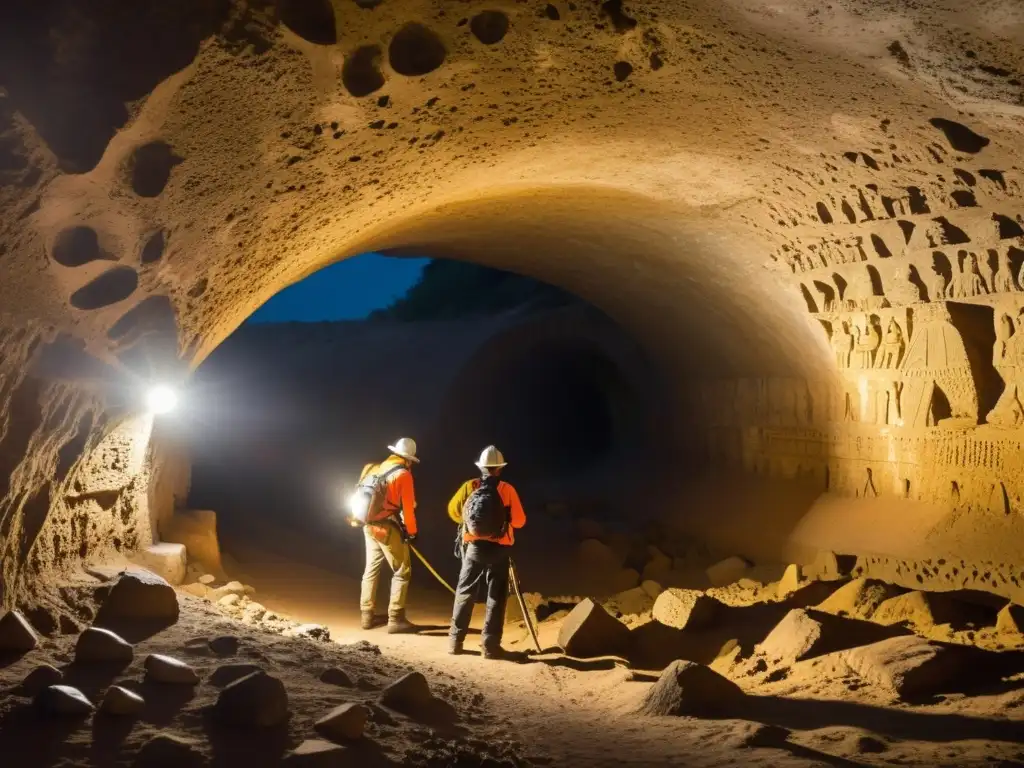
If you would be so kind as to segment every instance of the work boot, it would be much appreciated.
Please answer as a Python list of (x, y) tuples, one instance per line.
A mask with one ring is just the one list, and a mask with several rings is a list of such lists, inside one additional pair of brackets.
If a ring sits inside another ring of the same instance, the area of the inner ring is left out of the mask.
[(482, 658), (490, 660), (501, 660), (510, 658), (510, 653), (499, 646), (494, 647), (482, 647)]
[(405, 616), (405, 611), (401, 610), (391, 614), (388, 621), (387, 628), (387, 634), (393, 634), (414, 633), (420, 628), (407, 620)]
[(375, 624), (375, 618), (373, 610), (361, 610), (361, 628), (364, 630), (369, 630), (373, 628)]
[(450, 636), (449, 639), (448, 653), (451, 655), (459, 655), (463, 653), (464, 647), (463, 649), (464, 642), (463, 638), (455, 636)]

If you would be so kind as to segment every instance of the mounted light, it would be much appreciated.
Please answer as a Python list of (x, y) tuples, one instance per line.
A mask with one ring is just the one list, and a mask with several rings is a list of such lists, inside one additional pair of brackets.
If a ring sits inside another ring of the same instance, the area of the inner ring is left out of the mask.
[(177, 407), (178, 403), (178, 395), (176, 391), (170, 387), (165, 385), (157, 385), (150, 388), (146, 395), (146, 404), (150, 413), (157, 415), (169, 413)]

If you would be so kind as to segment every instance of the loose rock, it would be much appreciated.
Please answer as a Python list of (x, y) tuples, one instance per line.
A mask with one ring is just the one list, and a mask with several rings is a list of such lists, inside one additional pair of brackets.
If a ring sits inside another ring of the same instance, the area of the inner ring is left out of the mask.
[(607, 613), (603, 607), (588, 598), (577, 605), (564, 620), (559, 632), (558, 643), (567, 655), (583, 658), (624, 653), (629, 646), (630, 636), (628, 628)]
[(244, 607), (242, 619), (250, 623), (257, 623), (266, 616), (267, 612), (266, 608), (262, 605), (253, 601)]
[(125, 716), (139, 713), (145, 707), (145, 701), (141, 696), (125, 688), (118, 686), (111, 686), (107, 691), (100, 706), (101, 711), (112, 715)]
[(83, 631), (76, 642), (75, 661), (80, 663), (97, 662), (117, 662), (130, 663), (134, 657), (133, 647), (117, 634), (111, 631), (97, 627), (90, 627)]
[(822, 612), (804, 609), (795, 609), (788, 612), (759, 646), (758, 650), (767, 658), (776, 662), (788, 664), (892, 637), (894, 633), (905, 634), (904, 630), (885, 627), (870, 622), (836, 616)]
[(203, 764), (203, 756), (193, 743), (183, 738), (168, 734), (158, 734), (145, 743), (140, 750), (134, 763), (135, 768), (192, 768)]
[(990, 626), (995, 623), (995, 611), (982, 606), (964, 602), (943, 594), (913, 591), (890, 599), (881, 604), (874, 615), (873, 620), (883, 624), (908, 623), (912, 625), (925, 628), (940, 624), (948, 624), (956, 630), (972, 625), (977, 627)]
[(640, 709), (642, 714), (657, 716), (670, 716), (716, 714), (726, 713), (742, 699), (744, 694), (736, 684), (706, 666), (687, 661), (675, 661), (665, 669), (645, 697)]
[(239, 646), (239, 641), (237, 637), (228, 635), (215, 638), (209, 642), (209, 648), (216, 654), (220, 656), (228, 656), (237, 653)]
[(796, 591), (800, 587), (804, 580), (802, 576), (802, 570), (800, 566), (796, 564), (790, 564), (786, 568), (782, 578), (779, 582), (777, 589), (777, 597), (784, 598)]
[(429, 705), (434, 699), (425, 677), (419, 672), (410, 672), (385, 688), (381, 693), (380, 700), (383, 705), (400, 711), (414, 710)]
[(237, 594), (228, 594), (217, 600), (217, 604), (226, 608), (232, 608), (237, 607), (241, 599)]
[(712, 625), (719, 614), (722, 605), (719, 601), (696, 590), (670, 588), (658, 595), (653, 608), (654, 619), (667, 626), (679, 629), (701, 629)]
[(35, 703), (40, 709), (48, 714), (78, 716), (89, 714), (94, 710), (94, 706), (82, 692), (76, 688), (65, 685), (52, 685), (40, 691), (35, 699)]
[(198, 583), (192, 583), (179, 587), (182, 591), (193, 596), (206, 599), (209, 594), (209, 590), (205, 585)]
[(23, 695), (35, 698), (43, 689), (59, 684), (63, 678), (63, 673), (51, 665), (45, 664), (35, 668), (25, 677), (20, 686), (20, 691)]
[(304, 624), (287, 631), (285, 635), (291, 637), (301, 638), (323, 642), (330, 642), (330, 632), (326, 627), (316, 624)]
[(305, 741), (286, 757), (284, 761), (285, 765), (292, 766), (296, 768), (341, 768), (352, 765), (345, 747), (327, 741), (316, 739), (311, 739)]
[(750, 563), (737, 556), (733, 556), (717, 563), (706, 569), (706, 574), (711, 586), (725, 586), (735, 582), (744, 576), (750, 567)]
[(8, 611), (0, 620), (0, 652), (24, 653), (33, 650), (38, 646), (39, 639), (35, 631), (21, 613), (17, 611)]
[(216, 580), (215, 576), (211, 574), (205, 574), (199, 577), (198, 582), (203, 585), (206, 586), (212, 585)]
[(871, 619), (882, 604), (887, 600), (901, 593), (900, 588), (881, 581), (863, 578), (857, 578), (842, 586), (817, 606), (820, 611), (862, 619)]
[(136, 553), (133, 559), (137, 564), (151, 571), (172, 585), (180, 585), (184, 581), (187, 570), (187, 553), (184, 545), (166, 542), (162, 542), (147, 547)]
[(195, 669), (189, 665), (171, 657), (159, 654), (150, 654), (145, 661), (146, 678), (151, 681), (172, 684), (196, 685), (199, 681), (199, 676)]
[(236, 595), (239, 597), (245, 596), (245, 589), (244, 585), (237, 581), (230, 581), (225, 585), (211, 591), (210, 596), (211, 601), (218, 602), (224, 597), (228, 595)]
[(1009, 603), (1001, 609), (997, 617), (996, 628), (998, 632), (1010, 634), (1024, 634), (1024, 606), (1018, 605), (1013, 603)]
[(288, 696), (284, 685), (280, 680), (260, 671), (242, 678), (226, 686), (221, 692), (214, 707), (214, 715), (224, 723), (240, 726), (270, 727), (282, 722), (288, 717)]
[(346, 703), (337, 707), (327, 715), (315, 723), (315, 730), (320, 734), (337, 741), (345, 741), (356, 740), (362, 737), (369, 714), (369, 710), (364, 705), (353, 703)]
[(123, 574), (114, 585), (104, 602), (97, 617), (97, 623), (101, 625), (107, 622), (123, 620), (136, 621), (156, 621), (172, 623), (177, 621), (179, 614), (179, 607), (175, 591), (164, 579), (145, 571), (134, 571)]
[(903, 698), (923, 696), (950, 690), (958, 681), (972, 674), (969, 650), (932, 642), (913, 635), (890, 639), (837, 654), (852, 670), (866, 680), (891, 690)]
[(646, 580), (641, 583), (641, 588), (653, 599), (658, 598), (662, 591), (662, 587), (660, 583), (652, 580)]
[(347, 672), (342, 669), (336, 667), (332, 667), (325, 670), (319, 677), (320, 681), (327, 684), (350, 688), (353, 684), (351, 679)]

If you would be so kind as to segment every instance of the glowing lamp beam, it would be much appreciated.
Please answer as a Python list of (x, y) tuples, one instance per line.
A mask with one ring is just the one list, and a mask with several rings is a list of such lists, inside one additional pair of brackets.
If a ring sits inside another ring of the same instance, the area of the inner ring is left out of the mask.
[(165, 414), (174, 410), (178, 404), (178, 394), (171, 388), (165, 385), (153, 386), (147, 393), (146, 398), (147, 409), (154, 414)]

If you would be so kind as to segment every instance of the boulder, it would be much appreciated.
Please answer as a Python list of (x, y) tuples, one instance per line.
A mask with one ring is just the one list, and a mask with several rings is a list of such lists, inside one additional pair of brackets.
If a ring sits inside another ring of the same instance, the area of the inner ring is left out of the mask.
[(1024, 634), (1024, 606), (1018, 605), (1013, 603), (1009, 603), (1001, 609), (997, 617), (996, 628), (998, 632), (1008, 634)]
[(332, 667), (325, 670), (319, 677), (320, 681), (327, 684), (343, 687), (351, 687), (353, 684), (351, 678), (345, 670), (336, 667)]
[(208, 644), (210, 649), (218, 656), (228, 656), (236, 654), (239, 647), (239, 640), (236, 636), (225, 635), (210, 640)]
[(628, 649), (630, 642), (630, 635), (627, 627), (607, 613), (603, 607), (588, 598), (576, 605), (563, 622), (559, 632), (558, 644), (567, 655), (579, 658), (622, 654)]
[(212, 684), (218, 687), (223, 687), (232, 683), (249, 675), (263, 671), (258, 665), (250, 663), (236, 663), (223, 665), (214, 670), (209, 679)]
[(706, 666), (692, 662), (676, 660), (667, 667), (645, 696), (640, 708), (642, 714), (653, 716), (713, 715), (726, 714), (737, 706), (744, 694), (736, 684)]
[(160, 537), (163, 541), (179, 543), (186, 548), (189, 560), (199, 563), (209, 574), (223, 574), (223, 567), (216, 526), (216, 512), (209, 510), (178, 510), (173, 514), (160, 521)]
[(29, 623), (19, 611), (7, 611), (0, 620), (0, 653), (24, 653), (35, 649), (39, 643), (39, 639), (35, 631)]
[(134, 659), (134, 651), (132, 646), (117, 634), (111, 631), (97, 627), (90, 627), (83, 631), (79, 636), (76, 642), (75, 653), (75, 661), (79, 663), (100, 662), (121, 663), (128, 664)]
[(847, 578), (851, 573), (856, 562), (856, 556), (838, 555), (831, 551), (819, 551), (812, 562), (804, 568), (804, 575), (811, 580), (828, 581)]
[(414, 711), (430, 706), (434, 699), (425, 677), (420, 672), (410, 672), (389, 685), (381, 692), (380, 701), (384, 706), (400, 711)]
[(872, 618), (877, 622), (883, 624), (907, 623), (914, 626), (925, 628), (940, 624), (948, 624), (954, 629), (961, 629), (971, 626), (977, 627), (992, 626), (995, 621), (995, 611), (985, 606), (969, 603), (942, 593), (932, 593), (913, 591), (887, 600), (880, 605)]
[(176, 622), (180, 613), (176, 592), (164, 579), (146, 571), (131, 571), (123, 574), (113, 586), (103, 603), (96, 620), (101, 625), (109, 622), (132, 621), (156, 621), (170, 623)]
[(146, 681), (172, 684), (195, 685), (199, 683), (199, 676), (195, 669), (186, 663), (171, 657), (159, 654), (151, 654), (145, 658)]
[(580, 561), (586, 566), (598, 569), (615, 570), (621, 568), (624, 558), (620, 559), (616, 554), (613, 549), (598, 539), (585, 539), (579, 546), (578, 553)]
[(256, 602), (251, 602), (243, 608), (242, 616), (243, 620), (249, 623), (257, 623), (265, 617), (267, 613), (266, 607)]
[(284, 765), (296, 768), (345, 768), (353, 764), (346, 748), (335, 743), (317, 739), (311, 739), (303, 742), (284, 758)]
[(230, 683), (220, 693), (212, 711), (217, 719), (230, 725), (245, 726), (272, 727), (281, 723), (288, 717), (288, 696), (284, 685), (280, 680), (260, 671)]
[(208, 573), (199, 577), (198, 582), (203, 585), (208, 587), (216, 581), (216, 577), (213, 575)]
[(701, 629), (713, 624), (722, 606), (719, 601), (696, 590), (670, 588), (658, 595), (653, 608), (654, 619), (667, 626), (677, 629)]
[(52, 665), (44, 664), (33, 669), (23, 680), (18, 690), (21, 694), (33, 698), (39, 694), (43, 689), (60, 684), (63, 679), (63, 672)]
[(885, 627), (869, 622), (806, 609), (793, 609), (777, 624), (758, 647), (758, 651), (767, 658), (777, 663), (788, 664), (878, 641), (899, 634), (907, 634), (904, 630)]
[(653, 607), (654, 601), (647, 593), (638, 586), (616, 594), (601, 603), (611, 615), (619, 617), (638, 617), (648, 615)]
[(709, 581), (712, 586), (725, 586), (734, 583), (744, 576), (751, 566), (749, 562), (738, 556), (732, 556), (707, 568), (705, 572)]
[(782, 577), (777, 586), (777, 596), (782, 600), (799, 589), (804, 582), (801, 566), (794, 564), (790, 564), (786, 568)]
[(843, 585), (817, 606), (818, 610), (837, 615), (861, 619), (872, 619), (879, 607), (886, 601), (902, 592), (900, 588), (881, 581), (864, 578), (857, 578)]
[(241, 599), (240, 595), (234, 594), (227, 594), (216, 601), (218, 605), (225, 608), (237, 608)]
[(361, 704), (348, 702), (337, 707), (315, 723), (315, 729), (319, 734), (336, 741), (349, 741), (356, 740), (362, 737), (369, 714), (369, 710)]
[(137, 714), (142, 711), (145, 705), (144, 699), (134, 692), (119, 686), (111, 686), (107, 691), (100, 705), (100, 710), (105, 713), (113, 715), (126, 716)]
[(223, 586), (212, 590), (209, 595), (211, 601), (218, 602), (227, 595), (236, 595), (240, 598), (245, 596), (245, 589), (244, 585), (237, 581), (231, 581)]
[(662, 587), (660, 583), (652, 580), (646, 580), (641, 583), (641, 587), (652, 599), (656, 599), (662, 592)]
[(76, 688), (65, 685), (52, 685), (41, 690), (35, 698), (35, 704), (42, 711), (50, 715), (81, 716), (89, 714), (94, 710), (94, 706), (82, 692)]
[(655, 546), (647, 546), (648, 559), (643, 569), (642, 576), (642, 580), (651, 580), (663, 582), (666, 574), (673, 570), (673, 560)]
[(182, 591), (193, 596), (205, 599), (208, 598), (209, 590), (206, 586), (200, 583), (190, 583), (192, 584), (187, 584), (180, 587), (181, 591)]
[(330, 642), (330, 633), (327, 627), (316, 624), (303, 624), (287, 631), (284, 636), (307, 639), (322, 642)]
[(161, 733), (150, 738), (140, 749), (133, 764), (135, 768), (196, 768), (204, 764), (204, 758), (194, 743), (186, 739), (171, 734)]
[(960, 682), (971, 677), (974, 656), (969, 649), (929, 641), (914, 635), (907, 635), (840, 652), (837, 656), (852, 670), (865, 680), (893, 691), (902, 698), (926, 696), (955, 689)]
[(179, 543), (162, 542), (147, 547), (136, 553), (132, 559), (134, 563), (156, 574), (172, 585), (177, 586), (184, 582), (187, 569), (187, 556), (185, 546)]

